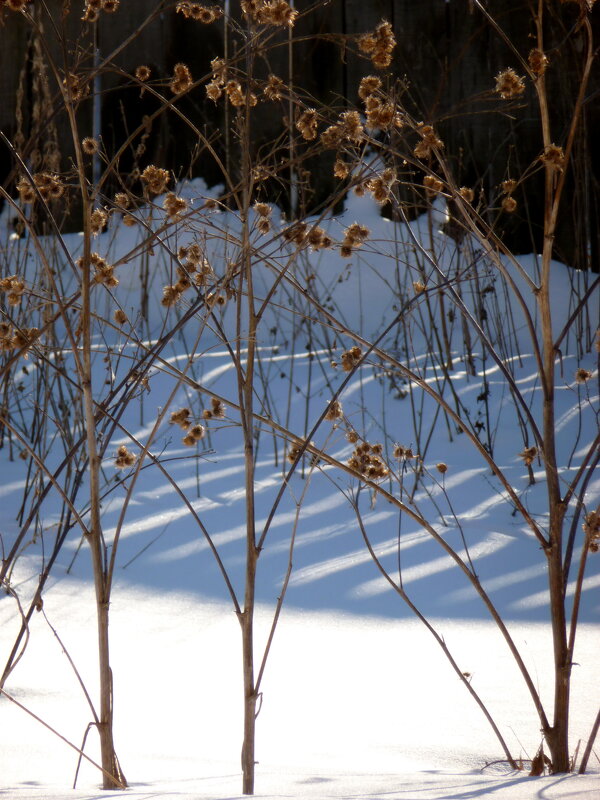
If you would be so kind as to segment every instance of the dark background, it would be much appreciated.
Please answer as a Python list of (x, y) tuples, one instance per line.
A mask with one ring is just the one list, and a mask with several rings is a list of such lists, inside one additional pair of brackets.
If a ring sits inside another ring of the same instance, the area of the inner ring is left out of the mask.
[[(374, 71), (369, 62), (357, 54), (354, 36), (373, 29), (382, 18), (391, 21), (398, 43), (394, 55), (393, 74), (409, 84), (405, 102), (416, 118), (435, 125), (453, 162), (458, 183), (481, 188), (489, 201), (498, 196), (498, 185), (507, 178), (518, 178), (543, 150), (535, 93), (530, 83), (522, 100), (507, 107), (492, 91), (497, 71), (510, 66), (523, 75), (515, 56), (469, 0), (332, 0), (300, 18), (293, 30), (293, 81), (306, 98), (340, 109), (356, 103), (359, 78)], [(53, 109), (57, 97), (56, 80), (49, 65), (52, 58), (61, 69), (64, 59), (56, 32), (64, 32), (68, 50), (74, 52), (78, 41), (85, 53), (77, 72), (84, 75), (92, 68), (93, 27), (80, 22), (80, 2), (71, 2), (71, 13), (63, 19), (60, 0), (47, 0), (56, 30), (37, 4), (30, 6), (43, 26), (48, 89), (40, 101), (39, 59), (35, 57), (35, 35), (21, 15), (5, 11), (0, 29), (0, 129), (27, 155), (36, 150), (42, 154), (50, 133), (57, 138), (63, 171), (73, 162), (66, 117)], [(173, 3), (148, 24), (101, 75), (102, 142), (110, 155), (144, 119), (160, 109), (160, 100), (132, 85), (126, 74), (142, 63), (151, 66), (156, 87), (171, 99), (166, 83), (176, 62), (186, 62), (196, 80), (209, 75), (211, 58), (223, 55), (226, 33), (230, 55), (235, 55), (240, 40), (232, 25), (226, 26), (223, 19), (206, 26), (175, 13)], [(596, 62), (587, 92), (555, 247), (555, 257), (577, 268), (600, 270), (599, 180), (600, 176), (600, 79)], [(546, 5), (546, 48), (551, 64), (547, 74), (554, 142), (564, 145), (579, 81), (584, 35), (578, 27), (579, 3), (550, 0)], [(118, 169), (126, 181), (132, 169), (152, 163), (172, 169), (177, 177), (202, 175), (210, 185), (223, 181), (213, 158), (179, 117), (169, 111), (158, 115), (145, 129), (144, 152), (134, 153), (140, 137), (120, 155)], [(500, 218), (506, 243), (517, 253), (539, 250), (544, 185), (540, 172), (518, 189), (519, 212)], [(223, 114), (224, 102), (211, 103), (201, 86), (178, 100), (177, 106), (207, 135), (233, 172), (238, 162), (235, 137)], [(102, 14), (96, 27), (99, 50), (104, 59), (139, 28), (155, 5), (142, 0), (126, 0), (115, 15)], [(487, 0), (486, 6), (524, 58), (535, 44), (530, 2), (526, 0)], [(264, 102), (254, 120), (253, 139), (257, 154), (265, 154), (267, 144), (283, 134), (287, 104)], [(307, 161), (306, 199), (309, 209), (324, 201), (335, 187), (330, 167), (331, 155)], [(270, 51), (257, 54), (257, 75), (273, 72), (288, 81), (288, 30), (276, 30)], [(0, 180), (8, 188), (16, 175), (11, 154), (3, 144), (0, 148)], [(92, 134), (91, 101), (82, 101), (78, 111), (81, 129)], [(272, 186), (273, 198), (285, 207), (288, 199), (283, 188)], [(600, 2), (590, 17), (595, 31), (600, 34)], [(295, 6), (301, 13), (315, 5), (307, 0), (296, 0)], [(240, 20), (239, 2), (231, 1), (232, 18)]]

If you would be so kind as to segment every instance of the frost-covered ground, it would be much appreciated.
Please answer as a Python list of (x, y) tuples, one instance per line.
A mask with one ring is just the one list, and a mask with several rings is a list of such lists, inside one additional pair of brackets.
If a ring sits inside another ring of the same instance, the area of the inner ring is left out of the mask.
[[(300, 507), (291, 581), (263, 681), (257, 736), (257, 795), (264, 798), (385, 798), (389, 800), (494, 797), (516, 800), (596, 797), (600, 791), (599, 759), (593, 754), (588, 776), (532, 778), (508, 770), (492, 730), (430, 636), (381, 577), (364, 546), (344, 493), (354, 485), (347, 475), (308, 466), (291, 479), (259, 561), (257, 657), (260, 661), (286, 569), (298, 502)], [(121, 532), (111, 612), (116, 747), (134, 798), (221, 799), (239, 797), (242, 693), (239, 626), (208, 545), (174, 488), (157, 468), (141, 472)], [(443, 535), (461, 551), (463, 536), (482, 582), (505, 618), (546, 704), (552, 699), (551, 651), (544, 562), (537, 543), (511, 509), (485, 465), (474, 463), (465, 437), (444, 435), (441, 424), (427, 447), (426, 463), (446, 462), (449, 468), (443, 482), (430, 476), (417, 498)], [(413, 523), (379, 497), (363, 516), (377, 553), (393, 576), (397, 575), (400, 539), (403, 581), (414, 602), (427, 614), (490, 709), (515, 757), (532, 759), (541, 741), (533, 706), (503, 640), (452, 560)], [(34, 614), (27, 651), (5, 685), (9, 694), (79, 747), (91, 713), (62, 648), (67, 650), (94, 699), (96, 695), (95, 614), (89, 557), (75, 530), (64, 546), (45, 591), (43, 613)], [(239, 597), (243, 591), (244, 521), (243, 464), (239, 433), (232, 416), (212, 424), (199, 459), (190, 459), (178, 430), (164, 421), (152, 446), (211, 534)], [(354, 329), (371, 336), (393, 317), (399, 259), (391, 257), (402, 227), (381, 219), (370, 199), (353, 199), (343, 218), (330, 223), (331, 235), (357, 219), (371, 227), (371, 242), (349, 262), (328, 251), (311, 256), (323, 299)], [(267, 321), (260, 351), (263, 390), (271, 415), (302, 433), (328, 401), (340, 376), (329, 365), (331, 354), (320, 328), (309, 329), (282, 310)], [(106, 798), (92, 765), (82, 764), (76, 792), (70, 789), (78, 755), (23, 711), (0, 699), (0, 798)], [(600, 701), (597, 676), (600, 571), (592, 558), (583, 599), (573, 682), (572, 748), (586, 741)], [(348, 420), (372, 442), (387, 432), (391, 441), (412, 444), (410, 400), (394, 400), (376, 368), (367, 364), (341, 397)], [(596, 429), (597, 381), (581, 389), (572, 380), (576, 367), (595, 368), (593, 354), (577, 359), (573, 342), (564, 348), (557, 396), (559, 443), (567, 478)], [(524, 446), (497, 368), (486, 364), (496, 457), (534, 515), (543, 521), (543, 479), (539, 465), (531, 488), (519, 453)], [(165, 364), (182, 365), (190, 353), (190, 339), (174, 339), (144, 393), (129, 408), (123, 421), (138, 441), (145, 442), (174, 382)], [(234, 373), (228, 352), (209, 330), (201, 341), (189, 375), (223, 397), (235, 397)], [(5, 548), (14, 536), (27, 465), (0, 452), (0, 531)], [(37, 541), (24, 549), (12, 585), (24, 601), (30, 596), (58, 521), (58, 504), (48, 501)], [(282, 480), (282, 452), (268, 432), (261, 433), (257, 464), (257, 519), (263, 524)], [(13, 598), (0, 598), (0, 667), (5, 663), (20, 622)], [(452, 379), (456, 393), (477, 414), (482, 376), (470, 377), (458, 353)], [(110, 345), (124, 357), (104, 363), (105, 345), (98, 339), (97, 384), (115, 382), (133, 346), (118, 338)], [(539, 388), (534, 360), (523, 341), (514, 374), (534, 406)], [(139, 296), (138, 261), (119, 268), (118, 300), (130, 314)], [(135, 243), (135, 233), (116, 223), (98, 239), (98, 248), (122, 257)], [(557, 328), (570, 312), (571, 274), (556, 264), (554, 289)], [(110, 539), (123, 506), (127, 481), (115, 488), (102, 507), (105, 532)], [(314, 439), (343, 460), (351, 453), (343, 432), (326, 423)], [(172, 409), (188, 404), (199, 413), (203, 400), (182, 386)], [(155, 273), (150, 325), (158, 325), (161, 276)], [(115, 446), (132, 441), (125, 433), (114, 436), (104, 468), (111, 479)], [(592, 507), (600, 495), (599, 475), (590, 481), (585, 501)], [(435, 409), (426, 402), (421, 409), (426, 431)], [(92, 731), (85, 752), (97, 760), (97, 742)], [(196, 181), (184, 190), (196, 197), (200, 184)], [(422, 236), (428, 225), (421, 220), (413, 228)], [(233, 324), (226, 307), (222, 326)], [(26, 389), (32, 372), (19, 376)], [(534, 274), (533, 258), (522, 262)]]

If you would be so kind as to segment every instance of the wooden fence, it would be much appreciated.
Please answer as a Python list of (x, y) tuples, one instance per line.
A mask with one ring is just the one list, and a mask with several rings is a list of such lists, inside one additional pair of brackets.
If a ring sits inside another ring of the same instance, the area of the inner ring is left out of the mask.
[[(517, 177), (541, 151), (541, 138), (533, 89), (529, 89), (521, 107), (509, 114), (497, 113), (498, 102), (491, 92), (496, 72), (507, 66), (519, 67), (513, 52), (469, 0), (323, 0), (296, 0), (295, 7), (302, 14), (294, 30), (292, 79), (306, 93), (329, 105), (356, 104), (359, 79), (370, 71), (368, 62), (356, 55), (355, 36), (372, 29), (383, 17), (392, 23), (398, 43), (394, 59), (394, 73), (408, 81), (411, 109), (426, 121), (435, 122), (454, 160), (462, 184), (479, 184), (491, 196), (504, 178)], [(155, 98), (129, 86), (126, 74), (142, 63), (151, 67), (155, 78), (168, 78), (176, 61), (187, 63), (195, 78), (209, 73), (211, 59), (224, 54), (226, 34), (229, 53), (235, 53), (236, 38), (222, 19), (210, 26), (184, 19), (172, 6), (144, 25), (149, 12), (158, 5), (144, 0), (123, 0), (116, 15), (102, 14), (96, 29), (96, 43), (77, 12), (83, 0), (46, 0), (57, 26), (64, 29), (68, 42), (81, 42), (89, 55), (81, 70), (89, 69), (95, 44), (103, 58), (114, 52), (111, 67), (102, 74), (101, 134), (109, 152), (157, 106)], [(600, 269), (600, 102), (600, 78), (596, 65), (576, 146), (574, 178), (569, 183), (566, 201), (574, 216), (557, 233), (557, 257), (579, 267)], [(32, 32), (18, 14), (5, 11), (0, 32), (0, 128), (8, 137), (38, 135), (43, 150), (49, 119), (39, 108), (40, 60)], [(213, 160), (197, 146), (197, 139), (172, 113), (148, 129), (142, 167), (151, 160), (178, 171), (185, 164), (212, 183), (220, 179)], [(557, 143), (565, 140), (570, 104), (577, 89), (577, 50), (583, 41), (577, 32), (569, 39), (571, 49), (548, 71)], [(533, 44), (528, 0), (487, 0), (486, 5), (519, 53), (526, 55)], [(516, 214), (507, 220), (509, 242), (519, 252), (540, 246), (534, 221), (542, 203), (542, 184), (534, 179), (526, 184), (529, 218)], [(198, 92), (185, 98), (181, 108), (210, 136), (219, 137), (220, 148), (233, 138), (226, 134), (222, 111)], [(578, 5), (552, 0), (548, 10), (556, 16), (548, 25), (549, 52), (577, 22)], [(266, 103), (254, 130), (257, 148), (281, 133), (281, 108)], [(288, 79), (288, 33), (279, 32), (268, 55), (269, 69)], [(48, 65), (48, 54), (60, 65), (64, 59), (50, 25), (45, 23), (45, 40), (50, 52), (44, 56), (50, 94), (56, 93), (56, 83)], [(316, 203), (331, 191), (330, 169), (313, 169), (313, 199)], [(64, 164), (69, 157), (67, 120), (53, 116)], [(12, 167), (9, 151), (0, 146), (0, 180), (7, 180)], [(91, 103), (81, 105), (82, 127), (93, 130)], [(130, 170), (134, 156), (130, 150), (121, 158), (120, 169)], [(600, 34), (600, 2), (592, 16), (594, 29)], [(229, 0), (232, 17), (239, 19), (239, 0)], [(116, 52), (124, 40), (140, 31), (131, 45)], [(63, 18), (61, 9), (71, 6), (71, 13)]]

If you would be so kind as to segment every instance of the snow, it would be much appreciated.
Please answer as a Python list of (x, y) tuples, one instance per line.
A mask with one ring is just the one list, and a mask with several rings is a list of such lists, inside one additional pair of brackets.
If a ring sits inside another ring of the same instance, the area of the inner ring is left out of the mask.
[[(291, 580), (261, 686), (263, 694), (258, 720), (256, 793), (260, 798), (430, 800), (496, 797), (506, 800), (593, 798), (600, 794), (600, 760), (592, 755), (589, 774), (535, 778), (508, 769), (494, 734), (433, 639), (381, 577), (367, 551), (345, 496), (353, 481), (329, 467), (312, 468), (308, 462), (293, 477), (271, 526), (258, 566), (257, 660), (260, 664), (288, 564), (290, 538), (300, 506)], [(121, 530), (111, 610), (111, 653), (114, 675), (116, 748), (134, 799), (221, 800), (242, 796), (240, 767), (242, 687), (239, 626), (208, 544), (174, 487), (157, 468), (141, 471)], [(536, 541), (509, 505), (484, 463), (473, 463), (465, 436), (448, 439), (441, 424), (427, 451), (427, 464), (446, 461), (448, 474), (429, 478), (415, 497), (442, 537), (476, 562), (478, 575), (504, 617), (545, 703), (551, 704), (552, 682), (545, 567)], [(396, 578), (400, 539), (403, 581), (413, 601), (427, 615), (490, 710), (516, 758), (532, 759), (540, 745), (539, 721), (506, 644), (454, 563), (414, 522), (378, 497), (362, 514), (376, 554)], [(96, 696), (95, 613), (89, 557), (75, 529), (66, 541), (45, 590), (43, 611), (32, 616), (28, 646), (6, 685), (6, 692), (79, 748), (92, 713), (64, 652), (65, 648), (94, 700)], [(321, 222), (334, 236), (356, 219), (372, 228), (369, 241), (350, 262), (329, 251), (307, 256), (324, 297), (350, 327), (368, 337), (377, 335), (396, 315), (391, 287), (416, 256), (404, 227), (382, 219), (370, 198), (352, 198), (340, 219)], [(213, 425), (198, 459), (190, 459), (167, 415), (152, 445), (216, 544), (239, 597), (242, 592), (245, 539), (243, 462), (238, 429), (226, 421)], [(12, 800), (89, 800), (123, 795), (99, 790), (98, 772), (85, 761), (72, 791), (77, 753), (4, 697), (0, 701), (0, 796)], [(282, 306), (264, 321), (260, 355), (271, 414), (283, 421), (287, 412), (303, 435), (305, 414), (313, 424), (342, 378), (329, 368), (330, 352), (316, 323), (308, 330), (289, 309), (283, 289), (277, 297)], [(221, 396), (235, 397), (233, 367), (216, 334), (208, 329), (192, 353), (193, 337), (174, 340), (149, 380), (150, 389), (129, 407), (123, 422), (139, 442), (146, 442), (174, 384), (166, 366), (183, 368), (192, 355), (191, 377)], [(599, 705), (597, 662), (600, 643), (597, 559), (590, 558), (574, 667), (571, 745), (584, 747)], [(578, 360), (573, 343), (564, 342), (557, 419), (565, 479), (573, 475), (596, 425), (594, 389), (574, 387), (573, 375), (578, 365), (594, 368), (592, 356)], [(413, 442), (408, 400), (393, 400), (371, 366), (364, 368), (341, 396), (347, 416), (375, 442), (387, 424), (392, 441)], [(524, 447), (497, 366), (485, 365), (495, 429), (495, 455), (531, 512), (543, 523), (543, 475), (536, 468), (537, 485), (529, 487), (519, 451)], [(97, 242), (98, 251), (129, 260), (119, 270), (117, 297), (128, 314), (138, 301), (138, 260), (131, 256), (139, 234), (114, 220)], [(53, 540), (60, 509), (56, 499), (45, 502), (42, 535), (24, 549), (11, 582), (24, 604), (31, 596)], [(5, 550), (15, 535), (27, 465), (10, 459), (6, 446), (0, 453), (0, 532)], [(281, 481), (283, 462), (273, 463), (274, 444), (268, 432), (262, 432), (257, 457), (257, 528), (262, 530)], [(513, 363), (516, 382), (535, 408), (540, 391), (534, 358), (527, 349), (520, 312), (515, 310), (516, 327), (523, 332), (521, 355)], [(21, 621), (13, 597), (0, 597), (0, 666), (5, 663)], [(572, 273), (556, 263), (553, 274), (557, 331), (572, 311)], [(118, 380), (135, 348), (117, 337), (113, 346), (124, 358), (103, 364), (104, 344), (98, 339), (97, 380)], [(452, 379), (457, 395), (474, 410), (483, 382), (468, 375), (458, 356)], [(104, 500), (103, 521), (107, 541), (112, 541), (123, 507), (123, 484)], [(139, 336), (156, 337), (162, 311), (159, 301), (164, 274), (155, 269), (148, 328), (139, 323)], [(319, 445), (344, 460), (353, 448), (329, 422), (315, 436)], [(189, 403), (197, 412), (203, 401), (189, 385), (181, 387), (172, 410)], [(195, 202), (210, 193), (201, 181), (192, 181), (180, 190)], [(117, 430), (103, 466), (111, 477), (115, 447), (132, 439)], [(214, 218), (235, 237), (238, 223), (233, 215), (216, 211)], [(436, 233), (439, 258), (455, 257), (453, 242)], [(591, 506), (599, 501), (600, 480), (590, 480), (585, 501)], [(97, 761), (99, 748), (92, 729), (84, 752)], [(418, 219), (411, 228), (427, 243), (430, 225)], [(212, 262), (226, 258), (221, 240), (210, 245)], [(227, 306), (221, 319), (224, 330), (232, 330), (234, 312)], [(5, 236), (6, 211), (0, 220), (4, 248), (20, 246)], [(436, 408), (423, 396), (425, 429)], [(534, 276), (536, 258), (519, 259), (522, 269)], [(277, 260), (279, 245), (265, 238), (265, 249)], [(75, 256), (81, 240), (73, 234), (65, 239)], [(269, 272), (257, 266), (257, 282), (268, 286)]]

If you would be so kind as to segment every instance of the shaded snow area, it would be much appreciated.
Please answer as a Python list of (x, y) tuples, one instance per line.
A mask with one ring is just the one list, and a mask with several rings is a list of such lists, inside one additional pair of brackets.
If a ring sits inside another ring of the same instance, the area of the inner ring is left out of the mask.
[[(510, 771), (493, 731), (429, 631), (418, 621), (374, 564), (348, 499), (360, 484), (348, 474), (306, 455), (287, 485), (270, 525), (258, 563), (256, 659), (259, 668), (293, 551), (291, 577), (262, 681), (257, 730), (256, 796), (263, 798), (333, 798), (375, 800), (467, 800), (485, 796), (505, 800), (600, 798), (600, 741), (585, 776), (526, 776), (541, 740), (539, 719), (507, 645), (475, 591), (450, 557), (412, 517), (363, 487), (359, 496), (362, 522), (381, 563), (431, 623), (492, 714), (514, 756), (526, 762), (523, 772)], [(224, 419), (211, 419), (198, 449), (186, 447), (169, 413), (186, 406), (198, 422), (211, 394), (237, 402), (236, 374), (223, 334), (235, 345), (235, 303), (227, 302), (205, 329), (192, 319), (165, 344), (140, 390), (121, 413), (104, 458), (103, 527), (108, 544), (120, 530), (111, 611), (115, 746), (130, 787), (126, 796), (142, 800), (222, 800), (241, 796), (242, 681), (240, 632), (233, 605), (204, 531), (217, 549), (236, 596), (243, 602), (246, 543), (244, 461), (238, 414), (228, 406)], [(283, 280), (259, 329), (256, 389), (258, 411), (345, 463), (354, 449), (345, 434), (352, 428), (369, 442), (381, 442), (389, 464), (395, 443), (418, 448), (427, 470), (416, 487), (413, 467), (393, 462), (398, 480), (383, 479), (382, 486), (414, 506), (473, 568), (506, 623), (545, 705), (552, 710), (553, 676), (545, 558), (536, 539), (489, 467), (425, 392), (369, 356), (340, 395), (346, 422), (324, 422), (310, 433), (346, 374), (334, 364), (354, 342), (313, 310)], [(336, 242), (357, 219), (371, 229), (370, 239), (347, 260), (333, 250), (303, 251), (293, 269), (297, 285), (315, 287), (325, 310), (370, 341), (392, 324), (413, 281), (430, 274), (426, 254), (459, 270), (466, 253), (437, 230), (444, 217), (441, 207), (408, 226), (383, 219), (371, 198), (352, 198), (342, 216), (319, 222)], [(57, 558), (43, 595), (43, 610), (33, 614), (26, 651), (6, 682), (5, 692), (79, 748), (92, 715), (70, 659), (95, 703), (98, 693), (93, 575), (87, 545), (73, 526)], [(240, 237), (234, 214), (216, 210), (186, 231), (183, 227), (149, 257), (136, 254), (139, 230), (113, 219), (94, 247), (116, 267), (120, 282), (113, 295), (98, 286), (97, 313), (110, 317), (118, 302), (133, 325), (96, 332), (95, 397), (118, 405), (120, 393), (110, 394), (145, 351), (165, 333), (162, 287), (174, 279), (166, 251), (199, 240), (215, 272), (222, 275)], [(536, 458), (533, 485), (520, 454), (526, 444), (502, 370), (472, 342), (475, 370), (468, 364), (460, 318), (449, 319), (453, 366), (447, 382), (430, 354), (429, 314), (440, 315), (436, 298), (411, 303), (411, 337), (399, 320), (382, 339), (381, 346), (424, 370), (426, 380), (467, 411), (528, 512), (543, 529), (547, 516), (544, 469)], [(78, 753), (4, 697), (0, 701), (0, 797), (9, 800), (89, 800), (123, 795), (99, 790), (99, 773), (85, 761), (72, 791)], [(598, 389), (596, 354), (573, 328), (562, 344), (556, 387), (558, 448), (565, 483), (575, 475), (597, 430)], [(583, 591), (573, 677), (571, 750), (585, 747), (599, 704), (600, 555), (591, 554)], [(541, 387), (522, 309), (511, 304), (490, 266), (485, 297), (488, 324), (534, 417), (539, 420)], [(59, 496), (51, 491), (9, 580), (24, 609), (52, 550), (61, 520)], [(28, 481), (28, 465), (6, 439), (0, 454), (0, 535), (4, 554), (14, 541), (35, 488)], [(256, 446), (256, 521), (261, 534), (287, 470), (283, 440), (263, 424)], [(290, 251), (273, 233), (254, 239), (264, 256), (254, 269), (258, 296), (264, 296), (273, 282), (273, 265), (284, 270)], [(582, 277), (555, 263), (553, 271), (554, 324), (558, 333), (569, 317)], [(0, 670), (7, 661), (21, 623), (15, 596), (0, 596)], [(148, 441), (150, 454), (125, 505), (133, 473), (114, 469), (115, 452), (122, 443), (137, 454)], [(32, 356), (20, 374), (23, 425), (36, 417), (36, 360)], [(55, 471), (68, 456), (57, 419), (54, 435), (48, 434), (47, 466)], [(210, 193), (201, 181), (192, 181), (179, 191), (198, 206)], [(600, 473), (589, 479), (584, 502), (591, 510), (600, 499)], [(9, 219), (4, 211), (0, 239), (6, 254), (25, 244), (6, 235)], [(150, 291), (146, 318), (140, 317), (140, 273), (146, 273)], [(464, 302), (471, 308), (478, 302), (472, 283), (464, 279)], [(91, 730), (84, 751), (98, 761), (97, 734)], [(535, 281), (537, 261), (530, 255), (518, 264)], [(595, 373), (584, 386), (573, 380), (578, 367)], [(597, 291), (589, 303), (592, 332), (599, 312)], [(65, 244), (77, 258), (82, 239), (68, 234)], [(85, 479), (74, 505), (87, 515)], [(185, 313), (185, 301), (166, 315), (170, 322)], [(274, 233), (285, 224), (273, 209)], [(574, 569), (567, 594), (572, 595), (577, 575)]]

